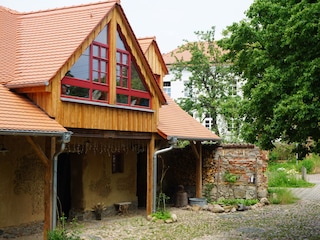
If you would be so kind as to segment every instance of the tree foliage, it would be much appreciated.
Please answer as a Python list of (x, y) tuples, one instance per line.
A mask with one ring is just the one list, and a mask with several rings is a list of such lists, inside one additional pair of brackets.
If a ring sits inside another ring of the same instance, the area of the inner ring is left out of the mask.
[[(230, 66), (222, 62), (222, 49), (218, 47), (214, 39), (215, 29), (213, 26), (209, 31), (200, 31), (194, 32), (198, 39), (196, 42), (190, 42), (186, 40), (184, 44), (180, 47), (178, 53), (190, 53), (190, 59), (179, 58), (175, 56), (176, 60), (171, 70), (175, 76), (175, 80), (182, 80), (183, 75), (187, 72), (190, 74), (188, 81), (185, 81), (185, 88), (188, 94), (188, 98), (182, 98), (178, 100), (179, 105), (186, 111), (192, 114), (192, 111), (196, 111), (200, 116), (204, 113), (208, 113), (213, 120), (212, 125), (212, 130), (222, 137), (217, 125), (217, 119), (219, 115), (223, 115), (223, 119), (229, 126), (234, 125), (234, 129), (238, 132), (240, 123), (238, 113), (239, 106), (241, 98), (237, 93), (235, 89), (238, 81), (230, 71)], [(236, 139), (238, 138), (238, 134), (236, 134)]]
[(272, 148), (274, 140), (281, 139), (290, 142), (304, 143), (310, 135), (316, 144), (320, 137), (320, 57), (320, 2), (304, 0), (255, 0), (246, 13), (247, 19), (229, 26), (225, 32), (225, 38), (218, 42), (219, 46), (228, 51), (226, 60), (232, 62), (236, 72), (244, 76), (247, 81), (243, 89), (245, 101), (242, 110), (244, 117), (243, 135), (244, 139), (250, 142), (259, 144), (266, 149)]

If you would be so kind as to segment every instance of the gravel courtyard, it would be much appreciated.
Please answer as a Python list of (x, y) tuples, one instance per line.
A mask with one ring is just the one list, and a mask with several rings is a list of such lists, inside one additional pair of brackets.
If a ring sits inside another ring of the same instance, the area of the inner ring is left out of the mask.
[[(257, 239), (261, 240), (268, 239), (273, 240), (277, 239), (312, 240), (320, 239), (320, 174), (318, 177), (319, 182), (310, 180), (316, 183), (316, 187), (304, 189), (294, 189), (293, 192), (302, 199), (292, 205), (270, 205), (255, 209), (241, 212), (227, 213), (214, 213), (207, 211), (196, 211), (184, 210), (176, 208), (169, 208), (170, 212), (175, 213), (178, 218), (177, 222), (168, 224), (152, 222), (148, 221), (145, 216), (145, 212), (139, 210), (135, 212), (131, 211), (128, 216), (117, 216), (110, 218), (105, 218), (100, 221), (93, 221), (79, 222), (78, 228), (81, 239), (88, 240), (116, 240), (114, 239), (123, 240), (150, 239), (159, 240), (168, 239), (199, 240), (220, 239), (245, 240)], [(38, 240), (42, 239), (42, 234), (39, 234), (26, 237), (18, 238), (20, 240)]]

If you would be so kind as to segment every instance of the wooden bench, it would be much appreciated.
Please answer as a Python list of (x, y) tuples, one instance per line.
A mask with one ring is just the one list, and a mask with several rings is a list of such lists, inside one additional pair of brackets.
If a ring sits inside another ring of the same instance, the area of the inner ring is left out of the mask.
[(118, 211), (118, 214), (122, 214), (127, 215), (128, 213), (129, 206), (131, 205), (131, 202), (121, 202), (113, 204), (115, 205)]

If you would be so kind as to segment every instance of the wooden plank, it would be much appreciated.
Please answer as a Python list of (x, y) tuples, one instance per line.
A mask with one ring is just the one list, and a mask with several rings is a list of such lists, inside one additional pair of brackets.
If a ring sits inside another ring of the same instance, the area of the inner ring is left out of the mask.
[(191, 146), (194, 153), (196, 157), (196, 197), (200, 198), (201, 196), (202, 198), (202, 147), (201, 142), (196, 142), (196, 144), (194, 144), (191, 140)]
[(147, 193), (146, 210), (146, 214), (149, 215), (152, 213), (153, 201), (153, 184), (157, 185), (155, 184), (157, 183), (153, 183), (153, 156), (155, 148), (155, 137), (153, 133), (151, 139), (149, 142), (147, 148), (148, 148), (147, 161)]
[(50, 158), (50, 159), (46, 168), (45, 167), (45, 172), (44, 199), (44, 232), (43, 239), (46, 240), (47, 238), (47, 232), (52, 229), (52, 193), (53, 185), (52, 187), (53, 171), (53, 163), (52, 158), (53, 160), (54, 153), (56, 150), (56, 138), (51, 138), (47, 137), (46, 140), (46, 152)]
[(29, 142), (33, 149), (39, 157), (43, 163), (45, 167), (48, 167), (49, 164), (48, 163), (49, 160), (48, 159), (44, 152), (43, 152), (41, 148), (32, 138), (33, 137), (27, 136), (26, 137), (27, 141)]

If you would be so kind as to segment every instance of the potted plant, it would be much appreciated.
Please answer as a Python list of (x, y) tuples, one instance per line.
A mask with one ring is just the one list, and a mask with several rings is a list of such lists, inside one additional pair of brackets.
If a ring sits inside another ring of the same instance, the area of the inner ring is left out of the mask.
[(102, 218), (102, 214), (103, 210), (107, 209), (106, 208), (103, 203), (98, 203), (94, 205), (92, 209), (92, 210), (95, 214), (96, 218), (96, 220), (101, 220)]

